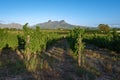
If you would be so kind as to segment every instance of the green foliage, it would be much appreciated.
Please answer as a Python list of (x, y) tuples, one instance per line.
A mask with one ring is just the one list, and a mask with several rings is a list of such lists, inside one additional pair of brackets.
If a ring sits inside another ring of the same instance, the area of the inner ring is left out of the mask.
[(101, 33), (100, 30), (94, 29), (85, 29), (85, 33), (89, 34), (98, 33), (100, 34)]
[(111, 46), (110, 44), (111, 47), (109, 48), (117, 52), (120, 52), (120, 38), (119, 34), (115, 31), (113, 31), (112, 35)]
[[(61, 35), (60, 37), (57, 33), (49, 32), (46, 31), (46, 32), (41, 31), (39, 26), (36, 26), (36, 29), (30, 29), (32, 28), (28, 27), (28, 23), (27, 23), (23, 26), (23, 30), (19, 31), (20, 32), (14, 31), (12, 29), (12, 31), (9, 29), (10, 30), (6, 29), (0, 29), (0, 49), (4, 48), (7, 43), (10, 47), (16, 49), (14, 48), (22, 47), (18, 45), (20, 45), (24, 42), (23, 41), (25, 42), (25, 51), (28, 47), (30, 51), (30, 53), (31, 53), (44, 51), (46, 48), (48, 42), (51, 42), (61, 37)], [(27, 41), (28, 43), (28, 38), (29, 36), (29, 40), (30, 40), (28, 44)]]
[(36, 26), (36, 30), (35, 28), (34, 30), (27, 27), (27, 25), (23, 26), (24, 28), (23, 27), (24, 34), (26, 41), (27, 44), (27, 38), (29, 34), (30, 42), (28, 46), (26, 43), (26, 49), (28, 47), (29, 48), (31, 53), (44, 51), (46, 48), (47, 42), (55, 39), (59, 38), (59, 35), (56, 34), (51, 32), (43, 32), (41, 31), (39, 26)]
[(110, 27), (106, 24), (99, 24), (98, 26), (99, 30), (105, 32), (106, 33), (110, 31)]
[(3, 29), (0, 29), (0, 48), (1, 48), (6, 44), (5, 41), (6, 36), (7, 32)]
[(14, 34), (10, 33), (5, 29), (0, 29), (0, 49), (4, 47), (5, 47), (6, 43), (7, 44), (11, 45), (9, 46), (13, 48), (17, 47), (17, 37), (16, 39), (17, 35), (18, 34)]
[(111, 32), (113, 33), (103, 34), (93, 34), (89, 35), (91, 34), (85, 36), (84, 39), (85, 42), (88, 43), (93, 44), (99, 47), (108, 49), (118, 52), (120, 52), (120, 45), (119, 47), (120, 43), (120, 38), (119, 34), (115, 31)]
[(71, 49), (75, 52), (76, 55), (78, 52), (79, 47), (81, 46), (81, 49), (84, 49), (84, 44), (81, 42), (80, 46), (78, 45), (81, 39), (81, 41), (82, 41), (84, 34), (84, 32), (85, 30), (78, 27), (79, 28), (75, 28), (72, 30), (70, 32), (68, 39)]
[(84, 48), (84, 43), (82, 42), (83, 40), (84, 33), (84, 29), (82, 29), (78, 27), (79, 28), (74, 28), (70, 33), (68, 39), (70, 46), (74, 52), (75, 54), (78, 58), (78, 65), (82, 67), (84, 64), (84, 56), (83, 52)]

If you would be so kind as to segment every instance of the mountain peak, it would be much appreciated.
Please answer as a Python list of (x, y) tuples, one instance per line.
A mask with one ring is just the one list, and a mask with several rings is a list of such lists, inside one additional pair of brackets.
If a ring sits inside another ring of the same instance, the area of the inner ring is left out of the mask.
[(66, 23), (65, 20), (61, 20), (60, 23)]
[(52, 20), (48, 20), (49, 23), (53, 21)]
[(36, 26), (40, 26), (41, 28), (48, 29), (55, 29), (60, 28), (69, 29), (74, 27), (76, 25), (72, 25), (66, 22), (65, 21), (65, 20), (56, 21), (48, 20), (48, 22), (41, 23), (34, 25)]

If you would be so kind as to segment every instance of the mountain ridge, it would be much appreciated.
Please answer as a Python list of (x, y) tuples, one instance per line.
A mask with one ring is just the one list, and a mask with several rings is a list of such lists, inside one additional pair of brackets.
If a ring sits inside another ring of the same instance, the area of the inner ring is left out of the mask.
[(14, 23), (4, 24), (0, 23), (0, 28), (11, 28), (22, 29), (22, 26), (24, 26), (18, 23)]
[[(83, 27), (81, 28), (85, 27), (83, 28), (87, 27), (85, 26), (73, 25), (68, 23), (64, 20), (56, 21), (48, 20), (47, 22), (39, 23), (28, 27), (35, 28), (37, 26), (38, 26), (42, 29), (60, 29), (58, 28), (67, 29), (73, 29), (75, 27)], [(12, 23), (6, 24), (0, 23), (0, 28), (11, 28), (22, 29), (23, 25), (22, 25), (18, 23)]]
[(70, 29), (74, 27), (78, 27), (76, 25), (72, 25), (68, 23), (64, 20), (56, 21), (48, 20), (48, 21), (43, 23), (39, 23), (33, 26), (33, 27), (40, 26), (40, 28), (45, 29), (56, 29), (61, 28), (66, 29)]

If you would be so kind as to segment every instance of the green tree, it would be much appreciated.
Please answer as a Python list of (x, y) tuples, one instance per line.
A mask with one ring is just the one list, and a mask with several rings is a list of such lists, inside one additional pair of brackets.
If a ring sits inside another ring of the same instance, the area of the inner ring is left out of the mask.
[(105, 33), (110, 31), (110, 29), (109, 25), (105, 24), (99, 24), (98, 27), (99, 30), (103, 32), (105, 32)]

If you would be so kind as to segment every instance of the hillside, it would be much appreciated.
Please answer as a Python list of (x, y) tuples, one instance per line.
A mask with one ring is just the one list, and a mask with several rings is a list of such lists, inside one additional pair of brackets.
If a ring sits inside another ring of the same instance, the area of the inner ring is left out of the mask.
[(22, 25), (17, 23), (4, 24), (0, 23), (0, 28), (11, 28), (22, 29)]
[(49, 20), (48, 22), (40, 23), (37, 24), (32, 27), (39, 26), (41, 27), (39, 28), (46, 29), (55, 29), (62, 28), (67, 29), (71, 29), (77, 26), (73, 25), (72, 25), (68, 23), (63, 20), (59, 21), (53, 21)]

